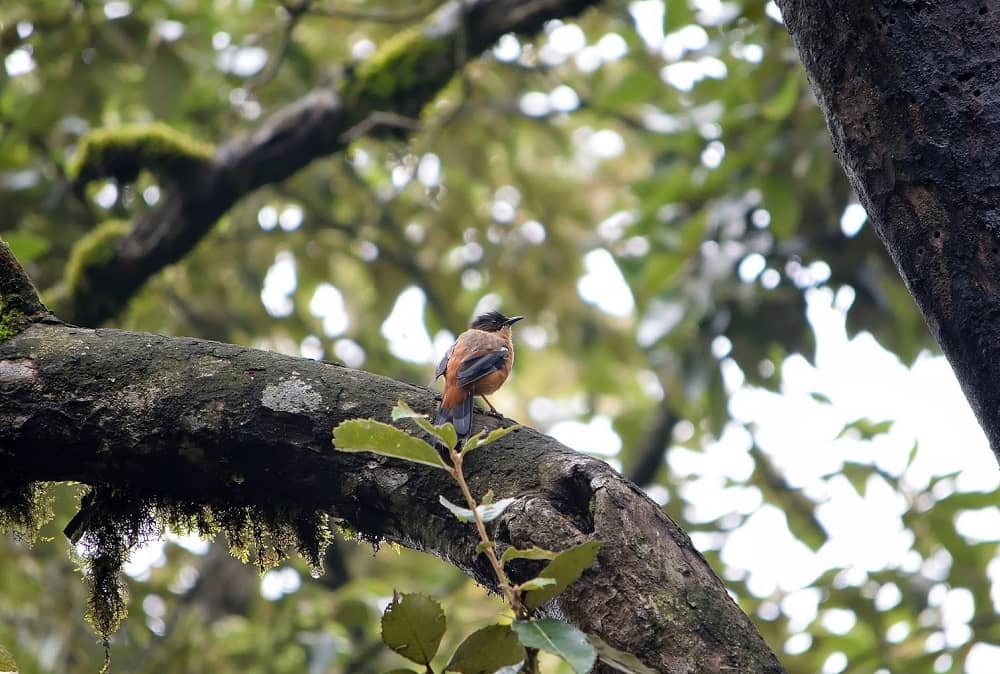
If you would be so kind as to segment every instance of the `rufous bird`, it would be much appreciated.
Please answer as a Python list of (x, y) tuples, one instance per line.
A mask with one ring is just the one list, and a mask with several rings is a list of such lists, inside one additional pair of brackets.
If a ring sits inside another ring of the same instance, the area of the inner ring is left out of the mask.
[(469, 329), (462, 333), (444, 355), (435, 372), (435, 380), (444, 375), (444, 388), (441, 402), (434, 421), (437, 425), (452, 421), (458, 437), (463, 438), (470, 436), (474, 396), (480, 396), (489, 407), (491, 415), (502, 416), (485, 396), (499, 389), (509, 377), (514, 359), (514, 351), (510, 327), (524, 316), (516, 316), (509, 318), (498, 312), (494, 311), (480, 315), (472, 321)]

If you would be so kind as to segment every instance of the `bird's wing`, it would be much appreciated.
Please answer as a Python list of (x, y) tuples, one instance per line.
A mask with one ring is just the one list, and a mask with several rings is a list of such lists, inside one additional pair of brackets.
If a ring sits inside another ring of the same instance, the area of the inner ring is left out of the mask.
[(511, 351), (505, 346), (484, 352), (480, 351), (469, 356), (459, 364), (456, 376), (458, 384), (464, 387), (502, 368)]
[(453, 344), (446, 352), (435, 370), (434, 379), (435, 380), (444, 375), (455, 345)]

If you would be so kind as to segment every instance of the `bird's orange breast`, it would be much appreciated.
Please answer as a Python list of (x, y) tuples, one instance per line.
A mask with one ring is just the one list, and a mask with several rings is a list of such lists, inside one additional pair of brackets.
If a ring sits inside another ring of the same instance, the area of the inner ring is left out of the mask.
[(500, 388), (508, 377), (511, 369), (509, 357), (502, 368), (482, 378), (471, 384), (470, 389), (473, 394), (480, 395), (491, 394)]

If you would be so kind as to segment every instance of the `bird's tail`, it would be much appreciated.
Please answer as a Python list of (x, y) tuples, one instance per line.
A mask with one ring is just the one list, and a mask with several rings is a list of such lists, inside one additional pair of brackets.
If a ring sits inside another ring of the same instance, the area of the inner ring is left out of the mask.
[(465, 438), (469, 436), (471, 432), (471, 428), (473, 407), (473, 393), (467, 392), (457, 404), (447, 406), (444, 399), (439, 407), (434, 420), (435, 425), (443, 424), (450, 421), (454, 426), (457, 434), (459, 438)]

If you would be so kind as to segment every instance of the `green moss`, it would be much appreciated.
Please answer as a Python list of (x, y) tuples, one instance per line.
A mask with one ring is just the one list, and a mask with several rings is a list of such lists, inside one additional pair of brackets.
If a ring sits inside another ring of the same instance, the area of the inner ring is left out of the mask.
[(82, 184), (101, 178), (114, 178), (120, 182), (132, 182), (143, 168), (169, 178), (174, 177), (194, 166), (209, 162), (215, 154), (212, 146), (192, 138), (164, 124), (154, 123), (93, 131), (84, 138), (78, 150), (68, 167), (68, 175)]
[(344, 83), (340, 92), (347, 101), (347, 107), (366, 111), (393, 110), (403, 114), (415, 114), (440, 91), (455, 73), (456, 30), (449, 30), (436, 37), (429, 36), (420, 26), (402, 31), (390, 39), (370, 58), (361, 63), (353, 77)]
[(0, 296), (0, 342), (7, 340), (19, 333), (28, 325), (29, 321), (23, 312), (13, 308), (5, 308), (3, 296)]
[(193, 533), (210, 540), (221, 532), (225, 534), (232, 554), (245, 562), (253, 562), (261, 573), (273, 567), (297, 551), (308, 561), (315, 576), (321, 574), (323, 556), (331, 537), (326, 513), (287, 506), (237, 505), (207, 505), (190, 502), (139, 497), (130, 491), (105, 487), (94, 490), (81, 501), (90, 510), (80, 542), (82, 554), (81, 564), (90, 592), (87, 620), (106, 643), (127, 616), (127, 588), (122, 579), (121, 570), (131, 551), (149, 541), (161, 537), (166, 528), (183, 533)]
[(112, 258), (114, 253), (113, 247), (115, 242), (127, 234), (131, 228), (130, 223), (120, 220), (109, 220), (102, 223), (79, 240), (72, 249), (65, 273), (64, 280), (70, 295), (74, 294), (81, 284), (85, 282), (87, 268), (95, 266), (100, 266)]
[(53, 517), (52, 505), (53, 501), (46, 483), (34, 482), (20, 483), (6, 476), (0, 491), (0, 533), (8, 532), (29, 543), (33, 543), (41, 527)]

